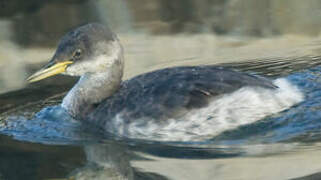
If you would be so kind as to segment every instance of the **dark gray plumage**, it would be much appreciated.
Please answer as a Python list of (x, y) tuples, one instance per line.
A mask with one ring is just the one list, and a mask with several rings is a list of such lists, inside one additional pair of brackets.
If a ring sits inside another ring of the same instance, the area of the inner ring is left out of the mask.
[[(53, 59), (59, 61), (69, 59), (75, 61), (80, 61), (85, 60), (94, 56), (96, 44), (98, 42), (107, 42), (116, 40), (116, 36), (109, 28), (97, 23), (93, 23), (83, 26), (82, 26), (73, 31), (71, 31), (64, 35), (60, 41), (54, 57)], [(81, 56), (77, 57), (75, 54), (77, 49), (83, 50)]]
[[(82, 26), (66, 34), (60, 42), (56, 52), (48, 66), (32, 75), (29, 80), (33, 82), (59, 73), (74, 76), (82, 76), (77, 83), (64, 98), (61, 107), (67, 110), (70, 115), (92, 124), (110, 133), (121, 136), (132, 138), (140, 138), (164, 141), (187, 140), (200, 140), (209, 138), (227, 129), (253, 122), (269, 115), (283, 110), (302, 100), (302, 96), (295, 87), (289, 93), (284, 90), (293, 88), (287, 82), (281, 81), (272, 82), (267, 79), (215, 66), (176, 67), (159, 70), (140, 75), (126, 81), (122, 82), (124, 63), (123, 49), (116, 35), (103, 25), (94, 23)], [(282, 85), (278, 89), (274, 83)]]
[(161, 123), (171, 118), (175, 118), (183, 114), (192, 109), (205, 107), (214, 97), (233, 92), (245, 86), (273, 89), (277, 88), (270, 80), (263, 78), (215, 66), (197, 66), (193, 67), (177, 67), (158, 70), (137, 76), (122, 83), (119, 89), (111, 96), (102, 101), (94, 111), (86, 119), (108, 129), (114, 126), (109, 121), (121, 112), (127, 112), (121, 117), (129, 124), (137, 119), (146, 118), (159, 121), (155, 123)]

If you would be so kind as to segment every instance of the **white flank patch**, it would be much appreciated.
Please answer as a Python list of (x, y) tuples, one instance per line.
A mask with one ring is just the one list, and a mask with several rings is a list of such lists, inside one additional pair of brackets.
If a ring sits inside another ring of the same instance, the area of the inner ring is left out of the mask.
[[(148, 120), (134, 120), (134, 123), (126, 124), (122, 121), (121, 114), (117, 115), (112, 121), (116, 123), (114, 127), (118, 127), (116, 131), (118, 135), (124, 136), (130, 138), (135, 138), (162, 141), (202, 141), (213, 137), (221, 133), (226, 130), (234, 129), (241, 125), (249, 124), (257, 121), (267, 116), (283, 111), (304, 100), (304, 95), (294, 86), (284, 78), (274, 80), (276, 81), (272, 82), (280, 88), (276, 89), (268, 89), (256, 87), (244, 87), (232, 93), (217, 97), (207, 107), (193, 110), (178, 119), (169, 119), (167, 125), (161, 125), (154, 123), (158, 121)], [(147, 125), (141, 126), (139, 123), (143, 121), (148, 122)]]

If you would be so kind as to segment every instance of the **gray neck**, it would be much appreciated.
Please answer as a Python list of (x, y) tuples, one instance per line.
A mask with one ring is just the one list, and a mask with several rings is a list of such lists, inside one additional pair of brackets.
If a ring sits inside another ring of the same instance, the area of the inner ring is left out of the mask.
[(116, 59), (115, 63), (111, 64), (105, 72), (87, 73), (83, 75), (77, 83), (68, 93), (63, 100), (62, 107), (66, 109), (71, 115), (75, 117), (79, 115), (84, 115), (92, 108), (94, 104), (98, 103), (110, 96), (119, 88), (121, 81), (123, 73), (123, 66), (122, 59)]

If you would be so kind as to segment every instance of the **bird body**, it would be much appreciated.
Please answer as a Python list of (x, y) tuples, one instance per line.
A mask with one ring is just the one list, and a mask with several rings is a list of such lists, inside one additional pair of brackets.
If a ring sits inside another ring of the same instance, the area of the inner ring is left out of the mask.
[(92, 124), (105, 131), (122, 137), (164, 141), (195, 141), (208, 139), (228, 129), (254, 122), (267, 116), (284, 110), (301, 101), (303, 97), (299, 90), (284, 80), (273, 81), (260, 77), (215, 66), (176, 67), (158, 70), (140, 75), (126, 81), (121, 82), (124, 64), (123, 50), (115, 34), (102, 25), (94, 23), (80, 27), (63, 37), (53, 58), (47, 66), (30, 77), (29, 81), (36, 81), (58, 73), (76, 76), (81, 76), (80, 80), (68, 93), (61, 104), (72, 116)]
[(260, 77), (215, 66), (193, 66), (189, 67), (177, 67), (158, 70), (137, 76), (129, 80), (123, 82), (118, 90), (112, 95), (101, 102), (85, 119), (109, 132), (123, 137), (163, 141), (199, 141), (211, 138), (228, 129), (254, 122), (267, 116), (284, 110), (301, 100), (302, 96), (298, 90), (284, 79), (273, 82), (271, 80)]

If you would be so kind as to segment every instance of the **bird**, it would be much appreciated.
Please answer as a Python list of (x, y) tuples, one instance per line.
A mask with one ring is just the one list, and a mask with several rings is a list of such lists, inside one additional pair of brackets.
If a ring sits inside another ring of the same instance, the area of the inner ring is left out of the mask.
[(116, 34), (111, 31), (108, 26), (98, 23), (89, 23), (76, 28), (67, 33), (62, 37), (54, 54), (49, 63), (29, 77), (27, 81), (31, 83), (59, 74), (80, 77), (78, 81), (64, 97), (60, 106), (67, 111), (70, 116), (76, 119), (93, 125), (104, 132), (113, 134), (120, 137), (138, 139), (158, 141), (201, 141), (210, 139), (226, 130), (236, 128), (241, 125), (252, 123), (263, 118), (287, 109), (303, 100), (304, 96), (296, 86), (283, 79), (272, 80), (267, 78), (215, 65), (183, 66), (164, 68), (141, 74), (127, 80), (122, 80), (124, 69), (124, 50)]

